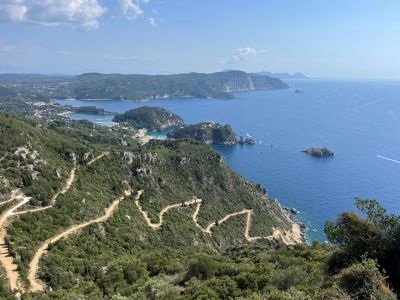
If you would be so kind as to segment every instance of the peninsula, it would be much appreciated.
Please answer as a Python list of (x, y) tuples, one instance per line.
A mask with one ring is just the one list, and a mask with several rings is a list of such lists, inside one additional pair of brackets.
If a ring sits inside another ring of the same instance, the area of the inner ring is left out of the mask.
[(179, 116), (161, 107), (156, 107), (144, 106), (134, 109), (130, 110), (120, 115), (118, 115), (113, 118), (113, 122), (125, 124), (131, 126), (135, 129), (145, 129), (150, 132), (160, 131), (164, 129), (182, 125), (184, 125), (183, 119)]
[(222, 125), (216, 122), (211, 121), (195, 124), (182, 126), (173, 129), (168, 135), (169, 138), (178, 139), (192, 139), (203, 143), (210, 144), (230, 145), (237, 144), (255, 144), (254, 140), (250, 138), (244, 138), (242, 137), (238, 138), (230, 125)]
[(269, 76), (232, 70), (207, 74), (203, 73), (193, 73), (166, 75), (118, 74), (87, 73), (76, 76), (52, 76), (16, 74), (8, 74), (0, 75), (0, 83), (3, 87), (0, 93), (10, 94), (14, 93), (23, 96), (35, 97), (53, 99), (81, 99), (85, 100), (96, 99), (110, 99), (143, 100), (171, 98), (211, 98), (230, 99), (235, 98), (234, 92), (240, 91), (285, 89), (289, 86), (280, 79)]

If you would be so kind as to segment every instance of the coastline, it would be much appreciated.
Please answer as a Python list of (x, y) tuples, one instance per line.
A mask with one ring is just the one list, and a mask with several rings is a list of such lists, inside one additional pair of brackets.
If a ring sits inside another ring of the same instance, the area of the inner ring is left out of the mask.
[[(284, 214), (291, 225), (291, 229), (280, 231), (280, 234), (284, 243), (289, 244), (303, 244), (308, 243), (307, 228), (305, 224), (296, 219), (296, 215), (289, 208), (283, 207), (281, 202), (277, 199), (275, 199), (279, 204), (281, 208), (282, 213)], [(168, 138), (163, 135), (156, 136), (148, 134), (150, 133), (145, 129), (141, 129), (136, 131), (133, 137), (138, 140), (140, 144), (144, 145), (153, 139), (158, 139), (162, 140)], [(71, 117), (68, 115), (74, 113), (70, 111), (66, 113), (66, 117)]]
[[(306, 244), (309, 242), (307, 234), (307, 226), (303, 223), (296, 219), (295, 214), (291, 212), (291, 210), (287, 208), (282, 207), (282, 211), (284, 214), (288, 219), (292, 226), (293, 227), (289, 230), (285, 231), (285, 235), (287, 239), (293, 243), (298, 244)], [(278, 200), (277, 201), (280, 203)]]

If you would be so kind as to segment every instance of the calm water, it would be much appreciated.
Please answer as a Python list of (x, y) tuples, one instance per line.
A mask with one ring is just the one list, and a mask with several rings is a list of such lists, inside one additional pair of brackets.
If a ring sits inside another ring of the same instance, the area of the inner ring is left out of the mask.
[[(267, 187), (270, 195), (279, 199), (284, 206), (297, 208), (300, 212), (298, 218), (309, 226), (309, 238), (324, 240), (323, 227), (325, 221), (334, 219), (343, 210), (354, 209), (354, 196), (378, 199), (392, 213), (400, 214), (400, 161), (400, 144), (400, 82), (308, 80), (288, 81), (291, 86), (290, 90), (237, 93), (239, 99), (230, 100), (177, 99), (150, 101), (145, 103), (122, 101), (58, 101), (63, 104), (76, 105), (94, 105), (110, 111), (123, 112), (129, 109), (145, 105), (155, 105), (164, 107), (180, 115), (189, 123), (211, 120), (231, 124), (238, 134), (243, 135), (250, 134), (258, 143), (253, 146), (216, 146), (215, 148), (224, 155), (229, 166), (247, 178), (258, 181)], [(299, 151), (310, 146), (325, 146), (333, 150), (336, 154), (335, 158), (323, 159), (313, 158)], [(80, 114), (72, 117), (89, 119), (102, 122), (111, 120), (113, 116), (97, 116)], [(295, 89), (303, 90), (303, 94), (294, 93)], [(391, 161), (378, 157), (378, 155), (395, 160)]]

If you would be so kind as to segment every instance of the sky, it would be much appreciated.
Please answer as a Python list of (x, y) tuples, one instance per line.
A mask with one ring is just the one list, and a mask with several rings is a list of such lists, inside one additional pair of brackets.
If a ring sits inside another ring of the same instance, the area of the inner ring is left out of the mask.
[(230, 69), (242, 70), (250, 72), (266, 71), (279, 72), (301, 72), (312, 77), (400, 79), (400, 1), (394, 0), (220, 0), (0, 0), (0, 73), (80, 74), (86, 72), (162, 74), (193, 72), (212, 72)]

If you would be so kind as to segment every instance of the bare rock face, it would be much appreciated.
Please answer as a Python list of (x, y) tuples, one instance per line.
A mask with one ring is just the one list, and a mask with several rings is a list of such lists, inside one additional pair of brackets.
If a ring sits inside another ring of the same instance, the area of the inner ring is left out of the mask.
[(321, 148), (315, 147), (311, 147), (313, 148), (308, 148), (302, 151), (303, 152), (312, 156), (317, 157), (331, 157), (335, 155), (334, 152), (325, 147)]
[(147, 153), (135, 154), (131, 152), (122, 152), (121, 155), (122, 160), (124, 160), (127, 164), (131, 164), (135, 162), (138, 163), (147, 163), (152, 164), (157, 163), (161, 163), (165, 160), (163, 156), (161, 154), (157, 153), (153, 153), (149, 152)]

